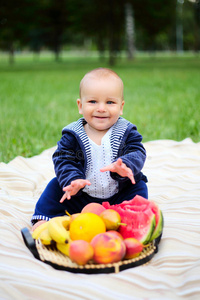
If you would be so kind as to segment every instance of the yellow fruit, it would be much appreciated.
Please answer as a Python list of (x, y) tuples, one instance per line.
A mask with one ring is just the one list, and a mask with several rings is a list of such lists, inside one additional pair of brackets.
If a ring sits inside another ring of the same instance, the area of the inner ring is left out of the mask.
[(104, 223), (102, 219), (97, 215), (93, 213), (81, 213), (79, 216), (74, 219), (70, 225), (70, 238), (73, 240), (84, 240), (88, 242), (90, 242), (93, 238), (95, 236), (100, 233), (106, 232), (106, 228)]
[(76, 214), (72, 214), (70, 217), (69, 226), (71, 224), (74, 219), (80, 215), (80, 213), (74, 213)]
[(42, 244), (46, 245), (50, 245), (54, 242), (53, 241), (49, 233), (48, 228), (47, 228), (43, 230), (40, 235), (39, 238), (41, 240)]
[(66, 244), (60, 243), (56, 243), (56, 246), (59, 251), (68, 256), (69, 256), (69, 249), (70, 243)]
[(121, 218), (118, 212), (114, 210), (110, 209), (107, 209), (103, 211), (100, 215), (100, 216), (103, 220), (106, 226), (106, 230), (117, 230), (122, 223), (121, 222)]
[(42, 231), (47, 228), (48, 224), (48, 222), (44, 222), (46, 223), (43, 223), (34, 230), (32, 234), (33, 239), (38, 239), (39, 238)]
[(68, 243), (69, 241), (69, 230), (68, 232), (70, 217), (68, 216), (61, 216), (59, 217), (55, 217), (51, 219), (48, 223), (48, 227), (49, 233), (51, 237), (55, 242), (60, 243)]

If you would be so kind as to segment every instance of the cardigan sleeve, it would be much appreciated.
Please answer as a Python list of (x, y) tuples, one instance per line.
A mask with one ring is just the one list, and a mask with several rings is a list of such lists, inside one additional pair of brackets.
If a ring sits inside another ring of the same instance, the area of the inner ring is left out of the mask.
[[(132, 170), (134, 177), (136, 177), (140, 174), (145, 162), (146, 158), (146, 151), (142, 143), (142, 136), (137, 130), (135, 126), (134, 125), (128, 134), (123, 140), (122, 146), (118, 153), (119, 155), (117, 159), (116, 160), (120, 157), (122, 160), (126, 165), (128, 167)], [(116, 173), (111, 173), (111, 177), (116, 180), (121, 181), (125, 181), (130, 180), (126, 177), (122, 177)]]
[(54, 165), (55, 173), (60, 186), (63, 188), (71, 183), (71, 181), (72, 181), (76, 179), (85, 179), (85, 175), (84, 166), (86, 158), (86, 157), (83, 151), (82, 151), (76, 138), (73, 134), (68, 131), (63, 134), (61, 139), (60, 140), (57, 144), (57, 148), (52, 157)]

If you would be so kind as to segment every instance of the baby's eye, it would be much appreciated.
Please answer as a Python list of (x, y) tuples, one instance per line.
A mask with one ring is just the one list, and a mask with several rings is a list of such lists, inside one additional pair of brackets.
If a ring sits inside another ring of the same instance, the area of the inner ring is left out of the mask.
[(96, 100), (90, 100), (87, 102), (94, 104), (96, 103)]
[(107, 104), (114, 104), (114, 102), (110, 100), (111, 101), (107, 101)]

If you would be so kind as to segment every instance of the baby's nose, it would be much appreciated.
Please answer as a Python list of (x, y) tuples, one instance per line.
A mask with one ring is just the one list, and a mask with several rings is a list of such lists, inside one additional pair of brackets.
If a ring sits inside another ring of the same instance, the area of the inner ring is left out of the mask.
[(103, 103), (99, 103), (98, 108), (97, 107), (98, 111), (103, 112), (106, 110), (105, 104)]

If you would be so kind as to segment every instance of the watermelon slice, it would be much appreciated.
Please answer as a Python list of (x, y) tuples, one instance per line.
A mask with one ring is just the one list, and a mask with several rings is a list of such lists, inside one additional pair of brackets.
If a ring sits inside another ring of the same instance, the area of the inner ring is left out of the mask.
[(128, 210), (121, 211), (120, 215), (121, 217), (121, 222), (127, 224), (127, 226), (120, 226), (119, 229), (119, 233), (123, 236), (124, 240), (126, 238), (132, 237), (138, 240), (142, 243), (144, 244), (148, 244), (154, 231), (155, 225), (155, 216), (149, 208), (145, 211), (135, 211), (130, 209), (126, 209)]
[(138, 195), (137, 195), (131, 200), (127, 201), (123, 201), (121, 204), (111, 205), (107, 202), (103, 202), (102, 204), (106, 209), (109, 208), (116, 210), (120, 214), (121, 218), (121, 222), (127, 224), (127, 226), (120, 226), (119, 231), (124, 238), (133, 237), (135, 238), (144, 244), (146, 244), (158, 237), (161, 233), (163, 228), (163, 216), (161, 211), (155, 203), (144, 198)]
[(151, 201), (151, 202), (150, 206), (152, 210), (155, 215), (156, 225), (154, 231), (150, 240), (151, 241), (155, 239), (161, 235), (163, 229), (164, 221), (162, 212), (159, 208), (155, 203)]
[(154, 231), (150, 240), (151, 241), (157, 238), (162, 233), (163, 225), (163, 216), (162, 212), (156, 204), (152, 201), (146, 199), (141, 196), (137, 195), (132, 200), (123, 202), (123, 207), (125, 204), (126, 208), (128, 205), (134, 206), (135, 211), (138, 208), (144, 209), (145, 204), (147, 209), (148, 206), (151, 209), (155, 216), (156, 223)]

